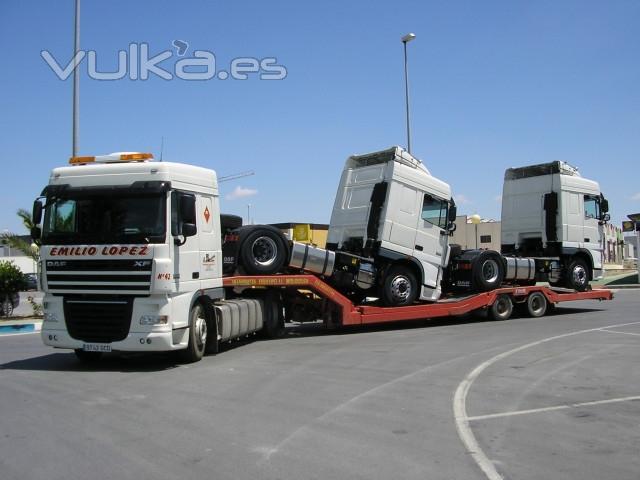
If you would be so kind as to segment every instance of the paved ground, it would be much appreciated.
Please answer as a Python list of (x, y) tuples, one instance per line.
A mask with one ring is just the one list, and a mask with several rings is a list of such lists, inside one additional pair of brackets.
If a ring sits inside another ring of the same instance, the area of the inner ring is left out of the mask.
[(357, 330), (330, 334), (313, 327), (291, 329), (283, 340), (248, 342), (192, 365), (178, 365), (171, 356), (111, 357), (96, 366), (79, 365), (72, 354), (43, 347), (37, 335), (0, 336), (0, 477), (4, 479), (234, 479), (537, 479), (639, 479), (640, 465), (640, 298), (638, 290), (620, 291), (613, 302), (579, 302), (541, 319), (514, 318), (502, 323), (467, 319), (392, 329)]

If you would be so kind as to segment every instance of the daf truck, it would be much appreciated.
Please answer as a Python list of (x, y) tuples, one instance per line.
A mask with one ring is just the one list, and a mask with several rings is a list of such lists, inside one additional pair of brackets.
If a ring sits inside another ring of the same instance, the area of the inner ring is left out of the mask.
[[(518, 248), (508, 254), (487, 250), (464, 250), (448, 242), (455, 227), (456, 207), (448, 184), (432, 176), (427, 167), (400, 147), (351, 157), (346, 162), (335, 199), (326, 249), (293, 241), (270, 225), (243, 225), (239, 217), (221, 214), (215, 171), (187, 164), (154, 161), (151, 154), (126, 152), (94, 157), (73, 157), (70, 165), (53, 169), (48, 184), (34, 203), (32, 235), (40, 244), (44, 318), (41, 336), (46, 345), (74, 350), (81, 360), (94, 360), (109, 351), (179, 351), (185, 361), (197, 361), (207, 352), (216, 352), (221, 343), (257, 333), (270, 337), (281, 334), (285, 321), (323, 320), (328, 327), (458, 315), (478, 310), (489, 311), (496, 320), (509, 318), (515, 305), (521, 304), (530, 316), (542, 316), (550, 305), (569, 300), (613, 298), (609, 290), (582, 291), (551, 289), (535, 285), (536, 280), (555, 270), (554, 257), (522, 257)], [(572, 262), (558, 260), (561, 269)]]

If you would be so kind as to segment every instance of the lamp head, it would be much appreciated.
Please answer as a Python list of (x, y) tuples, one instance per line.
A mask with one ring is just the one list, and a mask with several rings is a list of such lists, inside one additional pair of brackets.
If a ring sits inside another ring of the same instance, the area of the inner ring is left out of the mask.
[(416, 37), (417, 36), (413, 33), (408, 33), (401, 38), (401, 40), (403, 43), (407, 43), (415, 39)]

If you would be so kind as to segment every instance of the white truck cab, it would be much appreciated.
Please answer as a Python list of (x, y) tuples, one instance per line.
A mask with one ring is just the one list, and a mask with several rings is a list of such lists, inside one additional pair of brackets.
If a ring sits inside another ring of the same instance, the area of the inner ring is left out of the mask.
[(68, 166), (54, 169), (40, 199), (34, 203), (34, 224), (39, 225), (44, 210), (44, 222), (31, 233), (41, 244), (41, 263), (44, 315), (42, 337), (45, 344), (60, 348), (72, 348), (82, 358), (109, 351), (156, 351), (183, 350), (187, 360), (198, 361), (207, 347), (216, 348), (218, 341), (237, 337), (260, 330), (266, 318), (264, 301), (257, 299), (240, 299), (223, 302), (225, 294), (222, 284), (222, 237), (216, 173), (212, 170), (185, 164), (151, 161), (151, 154), (125, 152), (96, 157), (74, 157)]
[(503, 254), (547, 258), (551, 263), (549, 274), (549, 283), (580, 290), (584, 289), (589, 280), (595, 280), (603, 277), (602, 255), (604, 234), (603, 225), (608, 219), (608, 202), (604, 197), (597, 182), (582, 177), (577, 168), (559, 160), (549, 163), (509, 169), (505, 172), (502, 202), (502, 217), (501, 222)]
[[(443, 273), (449, 262), (449, 231), (454, 228), (452, 222), (455, 217), (455, 206), (449, 185), (432, 176), (423, 163), (398, 146), (386, 150), (349, 157), (345, 165), (337, 192), (329, 226), (327, 245), (329, 249), (374, 258), (377, 269), (391, 268), (408, 270), (418, 282), (419, 294), (418, 298), (422, 300), (435, 301), (441, 297)], [(401, 274), (396, 280), (396, 291), (411, 287)]]

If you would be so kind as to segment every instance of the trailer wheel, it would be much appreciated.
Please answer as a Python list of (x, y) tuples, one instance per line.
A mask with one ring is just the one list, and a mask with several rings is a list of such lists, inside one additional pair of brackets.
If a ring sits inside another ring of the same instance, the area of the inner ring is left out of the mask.
[(545, 295), (541, 292), (536, 291), (530, 294), (527, 299), (526, 304), (527, 312), (529, 316), (535, 318), (544, 316), (546, 312), (548, 303)]
[(513, 302), (510, 296), (506, 294), (500, 294), (496, 299), (490, 308), (491, 316), (494, 320), (506, 320), (510, 318), (513, 311)]
[(566, 287), (578, 291), (585, 291), (589, 283), (589, 268), (584, 260), (580, 258), (575, 258), (569, 265), (566, 273), (565, 284)]
[(198, 302), (191, 309), (189, 316), (189, 336), (187, 348), (181, 352), (181, 358), (184, 362), (193, 363), (202, 359), (206, 349), (208, 337), (208, 327), (205, 309), (203, 304)]
[(81, 349), (75, 349), (74, 352), (78, 360), (83, 363), (94, 363), (98, 361), (102, 358), (102, 352), (93, 352), (85, 351)]
[(257, 228), (248, 235), (240, 248), (240, 257), (242, 261), (242, 265), (249, 274), (262, 275), (267, 275), (277, 273), (283, 269), (287, 256), (286, 247), (279, 233), (265, 228)]
[(475, 260), (472, 266), (472, 282), (475, 291), (489, 291), (498, 288), (503, 282), (505, 270), (503, 260), (497, 252), (491, 251), (482, 251)]
[(411, 305), (416, 299), (418, 295), (418, 284), (415, 275), (409, 267), (402, 265), (394, 265), (388, 271), (383, 282), (381, 295), (383, 303), (387, 306), (400, 306)]

